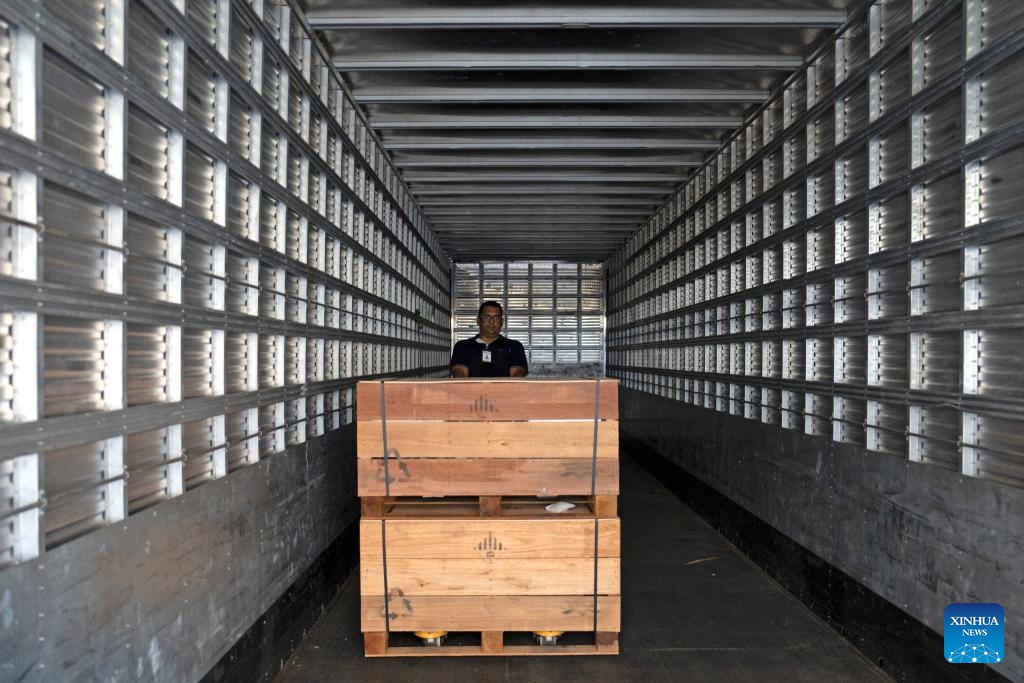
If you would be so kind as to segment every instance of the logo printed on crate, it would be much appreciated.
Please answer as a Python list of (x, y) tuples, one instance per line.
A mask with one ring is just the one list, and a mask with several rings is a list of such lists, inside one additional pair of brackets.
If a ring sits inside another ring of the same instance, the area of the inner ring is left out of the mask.
[(382, 606), (382, 614), (386, 615), (388, 619), (393, 620), (403, 616), (411, 616), (413, 612), (412, 604), (405, 594), (403, 590), (399, 588), (392, 588), (388, 594), (388, 599), (386, 602), (389, 609), (387, 613)]
[[(387, 479), (389, 483), (403, 482), (408, 481), (411, 477), (407, 461), (402, 460), (399, 452), (395, 447), (388, 450), (389, 465), (387, 472)], [(379, 460), (377, 467), (377, 481), (385, 481), (385, 473), (384, 460)]]
[(485, 561), (489, 564), (493, 562), (498, 551), (504, 550), (503, 544), (495, 538), (490, 531), (486, 538), (476, 546), (476, 550), (483, 552)]
[(470, 412), (477, 413), (490, 413), (497, 412), (496, 406), (484, 395), (480, 395), (470, 406)]
[(964, 664), (993, 664), (1001, 662), (1004, 652), (1004, 611), (1002, 606), (996, 603), (951, 603), (946, 608), (944, 614), (944, 649), (945, 658), (949, 663)]

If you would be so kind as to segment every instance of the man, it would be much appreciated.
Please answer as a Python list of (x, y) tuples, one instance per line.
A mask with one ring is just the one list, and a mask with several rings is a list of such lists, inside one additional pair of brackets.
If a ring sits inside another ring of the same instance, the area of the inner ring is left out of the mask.
[(500, 334), (503, 322), (503, 308), (497, 301), (485, 301), (478, 310), (477, 322), (480, 332), (477, 336), (457, 342), (453, 350), (451, 361), (451, 373), (453, 378), (478, 377), (526, 377), (528, 370), (527, 361), (524, 348), (520, 342), (506, 338)]

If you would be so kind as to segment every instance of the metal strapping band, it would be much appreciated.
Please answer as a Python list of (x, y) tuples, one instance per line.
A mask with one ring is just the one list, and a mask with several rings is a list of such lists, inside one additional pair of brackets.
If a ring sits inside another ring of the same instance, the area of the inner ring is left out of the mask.
[(594, 573), (593, 596), (594, 628), (595, 648), (597, 644), (598, 622), (598, 569), (599, 547), (599, 520), (597, 516), (596, 497), (597, 462), (600, 415), (601, 380), (596, 380), (595, 385), (594, 420), (594, 429), (592, 459), (592, 472), (591, 491), (594, 517)]
[(591, 497), (596, 495), (597, 461), (600, 415), (600, 400), (601, 388), (600, 380), (596, 380), (595, 385), (594, 420), (592, 463)]
[(385, 496), (390, 496), (389, 456), (388, 438), (386, 412), (385, 387), (384, 380), (380, 381), (380, 407), (382, 431), (382, 437), (384, 456)]
[(390, 599), (388, 579), (387, 557), (386, 546), (387, 542), (386, 537), (386, 520), (381, 518), (381, 535), (382, 555), (383, 577), (384, 602), (386, 634), (390, 634)]
[(594, 557), (594, 580), (593, 601), (594, 623), (595, 647), (597, 644), (598, 622), (598, 568), (599, 546), (599, 520), (596, 516), (596, 509), (595, 511), (594, 542), (595, 546)]

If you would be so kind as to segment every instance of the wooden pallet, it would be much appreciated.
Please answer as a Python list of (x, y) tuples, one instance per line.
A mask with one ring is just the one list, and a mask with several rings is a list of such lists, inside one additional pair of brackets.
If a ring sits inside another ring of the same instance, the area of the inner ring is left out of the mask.
[[(612, 495), (592, 496), (567, 496), (555, 498), (543, 498), (516, 496), (469, 496), (434, 498), (416, 497), (395, 497), (371, 496), (360, 498), (362, 518), (435, 517), (451, 518), (474, 517), (496, 517), (567, 518), (590, 517), (608, 518), (617, 516), (617, 497)], [(562, 513), (551, 513), (546, 510), (546, 506), (559, 501), (569, 502), (577, 507)]]
[(599, 632), (591, 634), (592, 644), (546, 645), (520, 645), (506, 644), (506, 631), (479, 631), (479, 645), (460, 644), (435, 646), (415, 645), (390, 645), (387, 632), (364, 632), (364, 651), (366, 657), (413, 657), (436, 656), (535, 656), (582, 655), (615, 655), (619, 653), (619, 632)]

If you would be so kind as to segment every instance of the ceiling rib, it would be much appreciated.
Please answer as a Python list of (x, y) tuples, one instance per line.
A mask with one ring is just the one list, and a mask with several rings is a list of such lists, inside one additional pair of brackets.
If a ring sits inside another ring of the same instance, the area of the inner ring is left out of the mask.
[(625, 221), (604, 221), (600, 220), (574, 221), (556, 220), (546, 221), (542, 219), (534, 220), (497, 220), (492, 217), (485, 217), (474, 221), (456, 224), (446, 223), (431, 227), (436, 231), (449, 233), (468, 232), (478, 228), (483, 224), (502, 227), (506, 229), (536, 229), (541, 227), (547, 230), (577, 230), (581, 228), (592, 228), (610, 231), (630, 231), (636, 228), (634, 223)]
[(419, 198), (417, 203), (423, 208), (432, 210), (442, 207), (495, 207), (493, 208), (507, 207), (512, 210), (534, 209), (554, 205), (569, 209), (575, 208), (582, 209), (600, 207), (634, 207), (650, 211), (657, 207), (657, 200), (649, 197), (614, 197), (588, 196), (582, 199), (578, 193), (566, 193), (560, 194), (553, 192), (548, 194), (532, 196), (525, 196), (521, 193), (513, 197), (474, 197), (470, 196), (448, 197), (440, 196)]
[(709, 103), (720, 102), (761, 103), (768, 99), (768, 90), (748, 89), (700, 88), (696, 89), (638, 88), (616, 86), (594, 88), (539, 86), (534, 88), (470, 87), (463, 88), (452, 87), (369, 88), (355, 92), (355, 99), (362, 104), (407, 104), (426, 103), (433, 104), (456, 103), (504, 104), (511, 103)]
[(442, 156), (395, 154), (394, 161), (402, 169), (435, 168), (486, 168), (491, 167), (514, 168), (549, 168), (556, 167), (579, 168), (660, 168), (695, 167), (703, 165), (703, 159), (696, 156), (687, 157), (665, 156), (629, 156), (625, 155), (607, 156), (554, 156), (548, 157), (529, 155), (496, 154), (492, 155), (464, 155)]
[(403, 115), (380, 115), (372, 117), (371, 124), (376, 130), (419, 129), (515, 129), (604, 128), (734, 128), (742, 125), (742, 118), (729, 116), (632, 116), (560, 115), (527, 114), (517, 115), (455, 115), (443, 116), (407, 114)]
[(617, 149), (633, 150), (638, 149), (664, 150), (668, 149), (715, 150), (720, 143), (714, 139), (634, 138), (618, 137), (549, 136), (537, 137), (489, 136), (404, 136), (400, 137), (385, 137), (381, 140), (385, 148), (391, 150), (442, 149), (463, 150), (484, 149), (498, 150), (549, 149), (564, 151), (570, 149), (610, 150)]
[(629, 196), (650, 195), (662, 197), (669, 193), (665, 187), (585, 184), (570, 185), (549, 183), (542, 185), (525, 184), (521, 185), (477, 185), (463, 184), (453, 187), (438, 186), (434, 187), (410, 187), (412, 193), (417, 196), (440, 195), (456, 196), (461, 195), (497, 195), (501, 196), (522, 195), (534, 195), (539, 196), (547, 194), (563, 195), (569, 193), (580, 195), (594, 194), (598, 195), (621, 194)]
[(500, 206), (448, 208), (436, 208), (431, 211), (431, 215), (434, 220), (484, 216), (494, 215), (501, 216), (524, 214), (539, 216), (587, 216), (591, 215), (608, 216), (642, 217), (643, 210), (638, 208), (618, 208), (583, 206), (573, 207), (519, 207), (518, 211), (514, 205), (500, 205)]
[(790, 71), (802, 65), (802, 57), (776, 54), (714, 53), (698, 53), (692, 54), (597, 51), (553, 51), (549, 52), (529, 50), (505, 51), (389, 51), (370, 53), (364, 58), (341, 58), (334, 60), (334, 66), (341, 71), (450, 71), (493, 70), (512, 71), (597, 69), (618, 70), (679, 70), (768, 69)]
[(306, 16), (312, 27), (318, 29), (538, 29), (548, 28), (589, 29), (655, 28), (676, 29), (721, 27), (785, 27), (836, 28), (846, 19), (846, 13), (840, 10), (752, 8), (748, 9), (710, 8), (644, 8), (622, 7), (609, 8), (585, 7), (560, 8), (526, 7), (515, 9), (495, 7), (440, 8), (402, 7), (398, 8), (344, 8), (309, 11)]
[(675, 184), (679, 181), (675, 174), (640, 172), (601, 171), (593, 172), (537, 172), (526, 169), (509, 171), (433, 172), (427, 171), (405, 172), (404, 177), (407, 182), (419, 184), (425, 183), (506, 182), (558, 182), (567, 183), (590, 182), (634, 182)]

